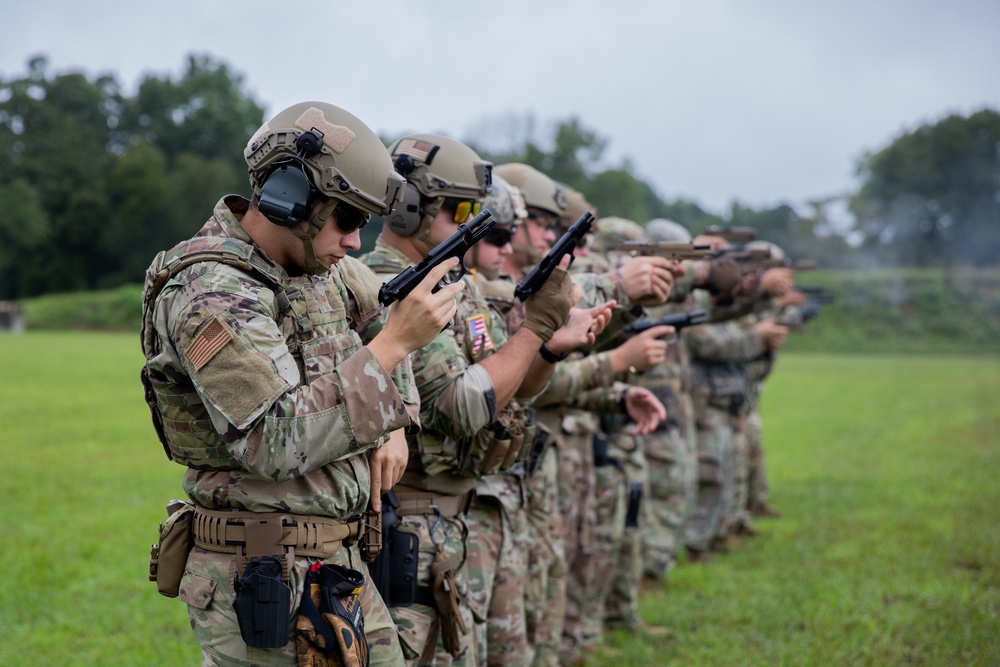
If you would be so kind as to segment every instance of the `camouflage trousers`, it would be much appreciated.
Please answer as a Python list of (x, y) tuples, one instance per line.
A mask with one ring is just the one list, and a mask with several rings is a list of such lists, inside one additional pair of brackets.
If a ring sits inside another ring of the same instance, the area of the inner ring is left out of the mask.
[(730, 454), (731, 458), (732, 484), (730, 491), (731, 495), (727, 503), (723, 523), (723, 536), (750, 525), (751, 518), (748, 506), (749, 474), (749, 450), (745, 430), (746, 415), (730, 418), (730, 424), (732, 436)]
[(469, 551), (468, 564), (470, 599), (477, 624), (477, 661), (479, 665), (525, 667), (530, 664), (530, 652), (527, 645), (525, 619), (525, 575), (527, 564), (528, 532), (526, 512), (487, 496), (478, 496), (467, 518), (469, 529), (468, 545)]
[(689, 548), (701, 551), (710, 550), (714, 539), (724, 536), (727, 528), (725, 524), (727, 506), (734, 499), (733, 484), (733, 433), (728, 412), (708, 406), (698, 417), (696, 439), (698, 463), (698, 485), (695, 505), (685, 527), (685, 543)]
[[(614, 565), (614, 572), (606, 598), (603, 618), (605, 626), (634, 628), (639, 625), (638, 608), (639, 585), (643, 572), (643, 555), (647, 522), (649, 475), (648, 465), (645, 455), (645, 436), (633, 436), (620, 431), (612, 437), (613, 451), (623, 459), (625, 477), (624, 502), (626, 514), (623, 520), (619, 546)], [(636, 526), (628, 526), (628, 516), (633, 514)], [(633, 506), (637, 499), (639, 505)]]
[(767, 505), (769, 498), (769, 489), (764, 452), (762, 446), (762, 423), (758, 409), (754, 409), (747, 416), (744, 433), (747, 441), (748, 457), (748, 506), (750, 510)]
[(684, 527), (693, 510), (697, 498), (698, 471), (697, 454), (695, 440), (677, 428), (652, 433), (645, 437), (645, 451), (648, 470), (648, 493), (644, 498), (644, 537), (643, 552), (644, 574), (659, 579), (666, 579), (676, 562), (677, 556), (684, 546)]
[[(235, 555), (211, 552), (195, 547), (189, 556), (180, 588), (179, 598), (187, 604), (190, 621), (195, 637), (202, 646), (202, 667), (291, 667), (297, 665), (294, 623), (303, 590), (303, 581), (309, 565), (320, 560), (313, 558), (297, 558), (289, 577), (289, 584), (292, 590), (291, 616), (288, 620), (290, 642), (280, 649), (264, 649), (249, 647), (242, 640), (233, 604), (234, 598), (233, 582), (237, 567)], [(355, 544), (341, 549), (323, 562), (345, 566), (364, 572), (365, 582), (361, 595), (361, 605), (364, 615), (365, 635), (370, 645), (370, 664), (388, 667), (402, 665), (403, 659), (392, 618), (372, 582)]]
[(582, 647), (601, 643), (606, 600), (613, 580), (623, 535), (626, 509), (626, 477), (623, 469), (613, 464), (595, 468), (595, 491), (596, 525), (594, 531), (594, 540), (588, 558), (584, 559), (580, 570), (568, 569), (566, 615), (561, 654), (563, 661), (576, 660)]
[(546, 448), (535, 472), (527, 478), (527, 515), (529, 531), (528, 560), (525, 593), (525, 606), (527, 639), (532, 655), (532, 667), (557, 667), (559, 663), (559, 651), (565, 611), (566, 581), (566, 563), (564, 549), (562, 515), (559, 509), (558, 464), (559, 454), (555, 446), (551, 445)]
[[(396, 626), (407, 667), (443, 666), (470, 667), (477, 664), (476, 631), (471, 605), (462, 605), (461, 614), (467, 630), (465, 634), (460, 633), (461, 651), (456, 659), (445, 650), (441, 636), (438, 613), (435, 607), (422, 604), (390, 607), (389, 611)], [(417, 535), (419, 546), (417, 578), (419, 587), (429, 588), (432, 582), (431, 567), (440, 549), (445, 557), (456, 557), (458, 564), (454, 574), (460, 590), (469, 593), (468, 553), (466, 549), (468, 529), (465, 517), (442, 518), (434, 514), (401, 517), (399, 530)]]

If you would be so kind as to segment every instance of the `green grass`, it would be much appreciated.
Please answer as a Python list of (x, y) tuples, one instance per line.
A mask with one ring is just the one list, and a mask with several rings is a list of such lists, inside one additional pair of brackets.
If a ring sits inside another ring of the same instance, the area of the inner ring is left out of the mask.
[[(640, 610), (647, 623), (669, 627), (670, 636), (612, 634), (607, 652), (592, 665), (718, 665), (983, 666), (1000, 664), (1000, 442), (1000, 361), (995, 357), (833, 356), (793, 354), (782, 357), (762, 401), (773, 503), (786, 513), (783, 519), (758, 523), (764, 533), (733, 553), (705, 565), (679, 567), (663, 590), (643, 597)], [(182, 602), (160, 597), (146, 578), (149, 547), (168, 500), (179, 495), (182, 469), (166, 460), (150, 426), (137, 378), (141, 355), (136, 334), (67, 333), (0, 335), (0, 449), (8, 463), (0, 482), (0, 529), (7, 568), (0, 582), (0, 665), (194, 665), (200, 660)]]
[(642, 599), (640, 611), (647, 623), (670, 628), (669, 639), (618, 634), (609, 638), (610, 651), (594, 665), (948, 665), (1000, 665), (1000, 485), (995, 478), (1000, 467), (1000, 364), (995, 357), (869, 357), (794, 355), (781, 359), (764, 397), (765, 443), (774, 504), (784, 511), (783, 519), (757, 522), (763, 533), (735, 552), (705, 565), (679, 567), (664, 589)]

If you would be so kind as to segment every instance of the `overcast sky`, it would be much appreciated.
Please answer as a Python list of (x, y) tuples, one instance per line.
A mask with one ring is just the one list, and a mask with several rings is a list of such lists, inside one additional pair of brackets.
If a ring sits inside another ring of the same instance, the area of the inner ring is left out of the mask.
[(539, 140), (552, 122), (575, 117), (608, 142), (607, 161), (618, 164), (624, 158), (667, 199), (685, 196), (718, 213), (735, 200), (757, 207), (835, 195), (855, 188), (854, 165), (863, 152), (881, 149), (902, 132), (952, 113), (1000, 107), (1000, 0), (838, 0), (834, 3), (781, 0), (563, 0), (338, 2), (327, 1), (188, 0), (150, 1), (7, 0), (0, 16), (0, 78), (23, 77), (29, 56), (47, 54), (51, 71), (82, 70), (90, 75), (113, 73), (130, 94), (145, 73), (180, 76), (188, 53), (208, 53), (228, 63), (244, 80), (245, 88), (270, 114), (301, 100), (317, 99), (343, 106), (385, 137), (420, 130), (491, 142), (510, 136), (511, 120), (534, 115)]

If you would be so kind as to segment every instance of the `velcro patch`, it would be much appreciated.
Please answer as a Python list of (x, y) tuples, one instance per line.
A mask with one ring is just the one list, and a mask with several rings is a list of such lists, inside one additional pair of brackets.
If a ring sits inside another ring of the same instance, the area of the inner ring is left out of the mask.
[(343, 152), (355, 138), (355, 133), (348, 127), (331, 123), (325, 117), (322, 111), (314, 107), (309, 107), (295, 122), (296, 127), (308, 131), (314, 128), (323, 133), (323, 141), (330, 149), (339, 154)]
[(472, 345), (472, 354), (475, 355), (482, 351), (492, 349), (493, 345), (487, 326), (485, 319), (485, 315), (480, 314), (467, 319), (468, 334)]
[(188, 347), (185, 354), (195, 370), (200, 370), (209, 361), (227, 344), (232, 340), (232, 335), (217, 316), (199, 333)]

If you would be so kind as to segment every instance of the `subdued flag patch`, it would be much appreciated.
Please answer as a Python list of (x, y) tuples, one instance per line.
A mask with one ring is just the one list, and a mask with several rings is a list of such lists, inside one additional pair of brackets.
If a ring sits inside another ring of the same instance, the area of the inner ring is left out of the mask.
[(227, 344), (232, 340), (232, 335), (217, 316), (198, 334), (186, 350), (185, 354), (195, 370), (199, 370)]
[(467, 319), (468, 333), (472, 346), (472, 355), (478, 354), (478, 353), (492, 348), (493, 344), (489, 334), (485, 319), (485, 315), (480, 314)]

